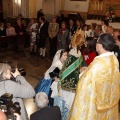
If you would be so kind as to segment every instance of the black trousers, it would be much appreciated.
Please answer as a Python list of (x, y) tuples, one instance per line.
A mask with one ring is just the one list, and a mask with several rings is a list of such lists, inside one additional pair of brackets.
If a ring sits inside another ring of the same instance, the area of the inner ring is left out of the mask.
[(40, 36), (38, 46), (39, 48), (43, 48), (43, 50), (46, 46), (46, 36)]
[(57, 50), (57, 36), (53, 38), (54, 39), (49, 38), (50, 46), (50, 57), (54, 57), (55, 54)]

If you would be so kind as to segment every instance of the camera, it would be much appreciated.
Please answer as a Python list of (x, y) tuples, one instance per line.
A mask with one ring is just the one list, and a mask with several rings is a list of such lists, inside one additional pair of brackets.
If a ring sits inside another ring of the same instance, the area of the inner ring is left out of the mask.
[[(18, 70), (22, 76), (25, 76), (26, 74), (26, 72), (24, 68), (19, 68)], [(14, 70), (16, 69), (11, 68), (12, 70), (10, 71), (14, 73), (16, 71)]]
[(16, 120), (16, 116), (14, 116), (14, 112), (15, 113), (21, 114), (20, 113), (21, 108), (19, 102), (17, 102), (13, 103), (12, 98), (13, 100), (13, 95), (9, 93), (7, 93), (3, 94), (0, 98), (0, 110), (4, 112), (6, 115), (8, 120), (10, 119), (11, 120)]
[[(10, 60), (4, 60), (0, 61), (0, 63), (5, 63), (9, 64), (11, 67), (12, 70), (11, 70), (14, 74), (15, 70), (15, 67), (14, 67), (11, 65), (10, 64), (14, 61)], [(24, 68), (19, 68), (18, 70), (22, 76), (25, 76), (26, 74), (26, 72)]]
[[(20, 75), (25, 76), (26, 74), (26, 70), (25, 72), (24, 68), (21, 68), (17, 70), (20, 72)], [(15, 82), (16, 82), (16, 78), (11, 74), (11, 76), (10, 80), (14, 81)], [(15, 70), (15, 69), (11, 67), (11, 72), (13, 72), (14, 74)]]

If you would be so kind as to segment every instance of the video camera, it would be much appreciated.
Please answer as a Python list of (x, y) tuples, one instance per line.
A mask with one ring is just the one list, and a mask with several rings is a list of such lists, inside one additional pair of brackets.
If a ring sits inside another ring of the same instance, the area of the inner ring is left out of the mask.
[(0, 98), (0, 110), (4, 112), (6, 115), (8, 120), (10, 119), (11, 120), (16, 120), (16, 116), (14, 116), (14, 112), (15, 113), (21, 114), (20, 113), (21, 108), (19, 102), (15, 102), (15, 103), (12, 102), (13, 96), (13, 95), (9, 93), (7, 93), (3, 94)]
[[(22, 76), (25, 76), (26, 74), (26, 72), (24, 68), (19, 68), (18, 70)], [(14, 74), (15, 70), (16, 69), (11, 68), (13, 70), (11, 70)]]
[[(10, 65), (13, 73), (15, 72), (15, 67), (14, 67), (10, 64), (14, 61), (10, 60), (4, 60), (0, 61), (0, 63), (6, 63)], [(18, 70), (22, 76), (26, 76), (26, 72), (24, 68), (18, 68)]]

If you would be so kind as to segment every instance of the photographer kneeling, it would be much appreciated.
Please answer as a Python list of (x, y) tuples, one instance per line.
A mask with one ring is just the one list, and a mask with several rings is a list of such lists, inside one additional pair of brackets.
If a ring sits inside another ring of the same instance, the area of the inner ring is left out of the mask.
[[(17, 68), (14, 73), (12, 71), (11, 73), (11, 68), (8, 64), (2, 63), (0, 63), (0, 96), (4, 94), (4, 93), (8, 93), (13, 94), (13, 98), (12, 101), (15, 102), (19, 102), (21, 109), (21, 114), (20, 114), (22, 118), (22, 120), (28, 120), (28, 118), (26, 110), (22, 99), (25, 98), (31, 98), (35, 96), (35, 92), (32, 86), (27, 82), (23, 76), (21, 76), (19, 71), (18, 70)], [(14, 81), (11, 79), (12, 75), (15, 79), (15, 81)]]

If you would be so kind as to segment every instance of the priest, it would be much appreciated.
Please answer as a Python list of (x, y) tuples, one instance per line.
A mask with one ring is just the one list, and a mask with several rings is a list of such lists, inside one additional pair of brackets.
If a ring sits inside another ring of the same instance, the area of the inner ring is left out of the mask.
[(118, 111), (119, 91), (119, 82), (120, 80), (119, 65), (118, 61), (113, 52), (111, 52), (115, 44), (114, 39), (110, 34), (105, 34), (102, 34), (98, 40), (96, 45), (96, 49), (99, 55), (100, 56), (95, 57), (92, 63), (82, 72), (77, 85), (76, 91), (75, 98), (68, 116), (67, 120), (118, 120)]

